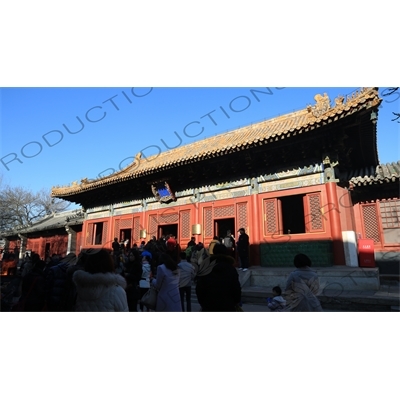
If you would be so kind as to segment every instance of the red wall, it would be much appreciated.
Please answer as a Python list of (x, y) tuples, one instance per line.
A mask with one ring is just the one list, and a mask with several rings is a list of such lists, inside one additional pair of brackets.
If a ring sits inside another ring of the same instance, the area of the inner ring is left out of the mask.
[[(259, 244), (265, 242), (286, 242), (290, 240), (294, 242), (325, 240), (333, 240), (335, 249), (335, 264), (344, 265), (344, 255), (341, 231), (352, 227), (351, 212), (347, 198), (342, 196), (347, 193), (333, 183), (329, 183), (303, 188), (299, 188), (256, 194), (249, 196), (169, 207), (164, 209), (152, 210), (135, 214), (131, 214), (85, 221), (82, 233), (82, 248), (95, 247), (105, 247), (111, 249), (111, 244), (114, 238), (118, 236), (119, 229), (132, 229), (132, 243), (140, 244), (140, 230), (147, 229), (146, 243), (153, 235), (158, 237), (157, 226), (177, 223), (179, 229), (177, 238), (183, 249), (191, 237), (195, 236), (197, 242), (203, 242), (207, 247), (214, 236), (214, 222), (219, 219), (234, 218), (235, 222), (235, 230), (244, 227), (249, 235), (252, 246), (252, 263), (256, 266), (259, 262)], [(282, 197), (295, 195), (304, 195), (304, 205), (306, 232), (294, 235), (283, 234), (282, 229), (280, 202), (276, 196)], [(103, 240), (101, 245), (93, 245), (93, 226), (98, 222), (103, 222)], [(201, 233), (197, 235), (192, 235), (192, 226), (196, 224), (201, 224)], [(235, 238), (238, 233), (234, 232)]]

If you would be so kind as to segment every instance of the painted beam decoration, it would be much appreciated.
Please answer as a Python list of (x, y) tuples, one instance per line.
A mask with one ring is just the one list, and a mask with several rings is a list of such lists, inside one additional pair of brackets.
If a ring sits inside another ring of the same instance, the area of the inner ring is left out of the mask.
[(157, 201), (161, 203), (169, 203), (173, 201), (176, 201), (176, 197), (174, 192), (172, 191), (168, 182), (164, 181), (159, 181), (161, 182), (156, 182), (151, 185), (152, 191)]

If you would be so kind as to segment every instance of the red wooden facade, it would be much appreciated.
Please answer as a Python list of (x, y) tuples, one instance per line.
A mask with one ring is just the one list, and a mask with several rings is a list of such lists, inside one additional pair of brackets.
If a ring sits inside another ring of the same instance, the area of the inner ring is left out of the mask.
[[(341, 233), (343, 224), (347, 228), (350, 223), (348, 219), (349, 210), (344, 199), (348, 192), (332, 183), (319, 185), (276, 192), (260, 193), (233, 199), (220, 200), (179, 206), (173, 206), (163, 209), (140, 212), (138, 215), (132, 214), (88, 220), (84, 222), (82, 247), (107, 247), (111, 249), (111, 243), (115, 237), (121, 240), (129, 238), (130, 242), (139, 244), (143, 240), (147, 241), (153, 236), (159, 237), (164, 233), (174, 233), (183, 247), (189, 242), (191, 237), (195, 236), (197, 242), (203, 242), (207, 247), (215, 235), (220, 237), (226, 235), (226, 230), (221, 230), (224, 226), (231, 227), (234, 233), (243, 226), (250, 237), (250, 241), (253, 245), (252, 258), (253, 265), (260, 265), (260, 259), (257, 250), (259, 243), (277, 243), (315, 241), (342, 241)], [(283, 203), (291, 198), (302, 202), (302, 214), (299, 218), (304, 222), (295, 231), (285, 230)], [(334, 254), (334, 264), (344, 265), (344, 250), (339, 245)], [(199, 234), (195, 234), (192, 229), (200, 223), (201, 229)], [(131, 237), (124, 237), (123, 232), (131, 232)], [(140, 237), (140, 233), (146, 231), (146, 237)], [(165, 232), (164, 228), (170, 229)]]
[(400, 252), (400, 198), (393, 198), (391, 199), (379, 200), (361, 203), (354, 206), (354, 214), (356, 222), (357, 231), (362, 238), (373, 239), (375, 250), (381, 252)]
[(79, 252), (80, 248), (82, 229), (83, 215), (79, 209), (72, 211), (66, 211), (49, 215), (33, 224), (20, 228), (17, 232), (13, 231), (2, 234), (4, 246), (3, 250), (17, 254), (18, 258), (23, 258), (26, 252), (33, 252), (39, 254), (40, 258), (44, 259), (49, 255), (57, 254), (62, 257), (66, 255), (70, 252)]

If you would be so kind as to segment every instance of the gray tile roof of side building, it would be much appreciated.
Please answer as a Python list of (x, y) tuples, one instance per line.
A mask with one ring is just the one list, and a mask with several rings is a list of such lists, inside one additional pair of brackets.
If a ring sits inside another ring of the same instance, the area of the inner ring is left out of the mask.
[(357, 170), (349, 171), (346, 177), (350, 184), (357, 186), (364, 186), (376, 184), (380, 184), (399, 181), (400, 179), (400, 161), (395, 162), (383, 164), (376, 166), (367, 167)]
[(71, 210), (58, 213), (51, 214), (32, 224), (16, 228), (10, 231), (2, 232), (2, 236), (9, 236), (13, 234), (26, 234), (31, 233), (62, 228), (68, 226), (79, 225), (83, 223), (84, 219), (84, 215), (81, 209), (77, 209), (75, 210)]

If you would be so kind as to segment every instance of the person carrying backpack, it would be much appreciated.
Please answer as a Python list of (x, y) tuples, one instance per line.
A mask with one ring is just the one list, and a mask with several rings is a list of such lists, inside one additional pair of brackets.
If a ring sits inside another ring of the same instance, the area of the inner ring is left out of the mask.
[(235, 239), (232, 234), (230, 230), (228, 230), (226, 235), (223, 240), (223, 244), (224, 244), (228, 251), (228, 255), (234, 258), (235, 258)]
[(195, 268), (196, 274), (197, 272), (199, 267), (202, 262), (208, 257), (209, 257), (209, 254), (207, 250), (204, 246), (203, 243), (199, 242), (195, 247), (194, 245), (193, 252), (192, 250), (190, 261)]

